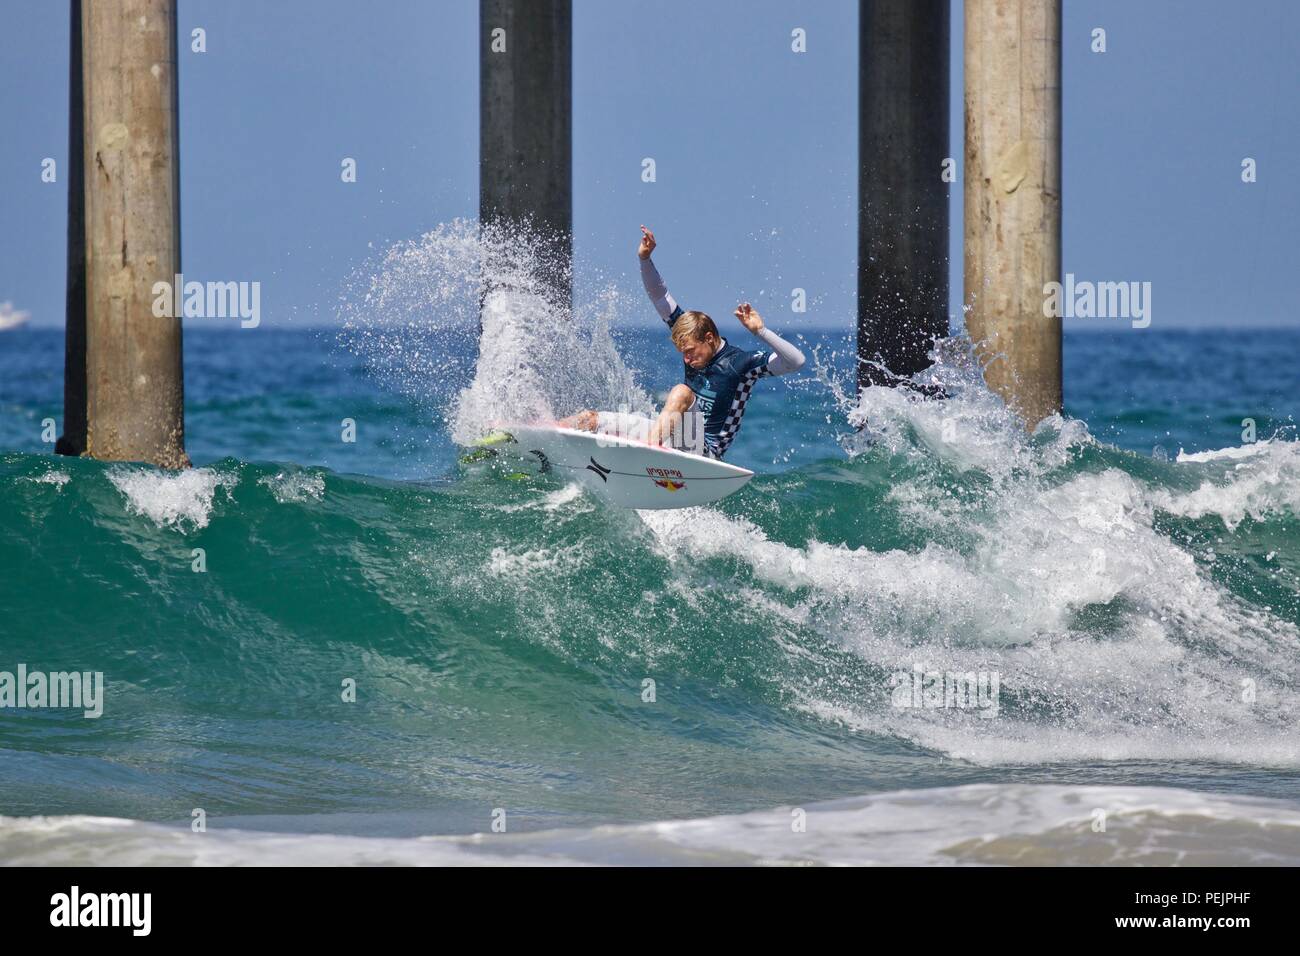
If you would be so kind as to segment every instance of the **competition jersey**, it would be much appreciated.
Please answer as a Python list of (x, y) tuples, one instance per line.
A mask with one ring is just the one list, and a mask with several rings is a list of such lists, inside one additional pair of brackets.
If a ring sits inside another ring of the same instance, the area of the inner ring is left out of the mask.
[[(705, 450), (708, 457), (721, 459), (738, 433), (753, 386), (758, 379), (771, 374), (768, 370), (769, 353), (765, 351), (747, 352), (724, 340), (708, 365), (698, 370), (683, 361), (684, 381), (696, 396), (695, 407), (703, 417)], [(667, 323), (671, 327), (683, 310), (678, 306)]]

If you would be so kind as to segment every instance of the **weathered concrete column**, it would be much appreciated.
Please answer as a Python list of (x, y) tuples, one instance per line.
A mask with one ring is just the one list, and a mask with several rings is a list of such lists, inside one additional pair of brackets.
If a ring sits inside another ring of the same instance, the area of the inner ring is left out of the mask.
[(859, 135), (858, 322), (859, 387), (894, 383), (927, 367), (933, 341), (948, 334), (948, 184), (942, 180), (943, 162), (948, 156), (949, 92), (949, 0), (860, 0)]
[(1031, 427), (1062, 408), (1061, 320), (1043, 316), (1044, 283), (1060, 280), (1061, 126), (1060, 75), (1060, 0), (965, 0), (965, 299), (969, 309), (965, 325), (986, 365), (985, 379)]
[(571, 298), (572, 220), (572, 23), (571, 0), (480, 0), (480, 223), (531, 220), (548, 241), (548, 260), (562, 265), (553, 278), (561, 295)]
[(171, 282), (180, 269), (175, 0), (84, 0), (82, 5), (84, 105), (84, 191), (86, 243), (86, 455), (103, 460), (139, 460), (170, 468), (189, 466), (184, 447), (181, 319), (154, 316), (155, 282)]
[(79, 456), (86, 451), (86, 318), (84, 150), (83, 129), (84, 118), (82, 53), (81, 0), (70, 0), (69, 93), (69, 129), (67, 166), (64, 173), (67, 190), (67, 229), (65, 315), (65, 373), (63, 433), (54, 447), (57, 454)]

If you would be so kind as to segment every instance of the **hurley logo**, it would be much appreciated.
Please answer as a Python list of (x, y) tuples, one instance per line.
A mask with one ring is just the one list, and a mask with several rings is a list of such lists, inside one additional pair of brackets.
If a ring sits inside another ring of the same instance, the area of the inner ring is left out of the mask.
[(593, 457), (589, 458), (590, 464), (586, 466), (586, 470), (591, 470), (601, 477), (602, 481), (608, 482), (607, 476), (611, 473), (611, 469), (601, 466)]

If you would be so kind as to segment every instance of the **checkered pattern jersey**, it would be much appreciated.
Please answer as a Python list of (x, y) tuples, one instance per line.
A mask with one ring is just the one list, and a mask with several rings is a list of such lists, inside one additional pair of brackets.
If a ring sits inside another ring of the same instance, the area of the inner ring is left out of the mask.
[(739, 430), (744, 413), (754, 385), (759, 379), (772, 374), (766, 363), (749, 371), (740, 381), (728, 410), (721, 429), (716, 436), (706, 436), (705, 448), (707, 457), (722, 459)]

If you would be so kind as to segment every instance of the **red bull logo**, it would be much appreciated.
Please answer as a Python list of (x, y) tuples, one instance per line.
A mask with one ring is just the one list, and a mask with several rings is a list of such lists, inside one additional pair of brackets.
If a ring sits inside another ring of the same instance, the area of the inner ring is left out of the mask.
[(686, 485), (683, 474), (680, 470), (651, 467), (647, 467), (646, 471), (657, 486), (673, 492), (684, 489)]

